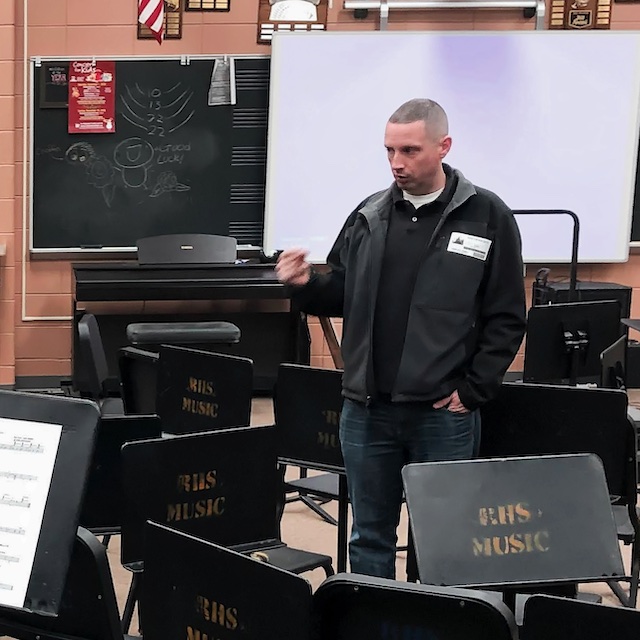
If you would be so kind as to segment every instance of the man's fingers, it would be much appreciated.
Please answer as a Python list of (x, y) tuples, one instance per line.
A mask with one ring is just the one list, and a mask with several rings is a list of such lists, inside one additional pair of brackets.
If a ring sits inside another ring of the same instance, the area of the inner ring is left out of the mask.
[(452, 395), (450, 395), (438, 401), (433, 404), (433, 408), (438, 409), (445, 407), (450, 403), (452, 399)]

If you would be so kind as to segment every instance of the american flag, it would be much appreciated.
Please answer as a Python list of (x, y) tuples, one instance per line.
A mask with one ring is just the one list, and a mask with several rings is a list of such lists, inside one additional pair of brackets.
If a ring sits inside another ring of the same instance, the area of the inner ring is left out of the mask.
[(138, 0), (138, 21), (149, 28), (156, 38), (160, 45), (162, 42), (162, 37), (164, 21), (164, 0)]

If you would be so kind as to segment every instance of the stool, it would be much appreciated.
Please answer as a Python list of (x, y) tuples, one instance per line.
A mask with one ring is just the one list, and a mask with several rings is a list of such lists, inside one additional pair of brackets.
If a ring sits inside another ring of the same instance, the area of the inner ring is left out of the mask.
[(216, 321), (217, 322), (164, 322), (132, 323), (127, 326), (126, 333), (129, 343), (135, 346), (169, 344), (179, 345), (198, 344), (223, 344), (228, 345), (237, 344), (240, 340), (240, 329), (232, 323)]

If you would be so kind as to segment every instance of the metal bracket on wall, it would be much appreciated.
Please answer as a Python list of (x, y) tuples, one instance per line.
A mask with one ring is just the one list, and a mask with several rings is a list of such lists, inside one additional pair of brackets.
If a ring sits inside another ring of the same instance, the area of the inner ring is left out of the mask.
[(391, 10), (452, 9), (522, 9), (524, 17), (528, 19), (535, 17), (535, 30), (541, 30), (545, 28), (544, 20), (546, 7), (544, 0), (344, 0), (343, 9), (356, 11), (355, 17), (361, 17), (363, 11), (375, 10), (380, 12), (380, 30), (386, 30), (388, 26), (389, 14)]

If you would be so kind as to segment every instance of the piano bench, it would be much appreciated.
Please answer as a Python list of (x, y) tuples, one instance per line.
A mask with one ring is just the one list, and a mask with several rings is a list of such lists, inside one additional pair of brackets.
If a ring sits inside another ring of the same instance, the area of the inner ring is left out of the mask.
[(129, 343), (136, 346), (168, 344), (177, 345), (202, 344), (223, 344), (227, 345), (236, 344), (240, 341), (240, 330), (234, 323), (219, 322), (164, 322), (134, 323), (127, 325), (126, 333)]

